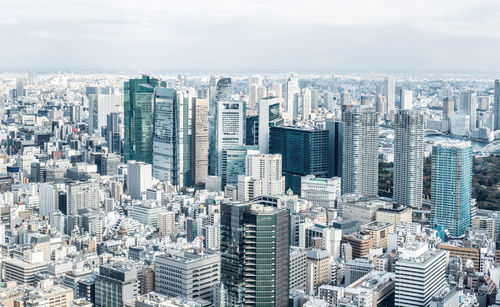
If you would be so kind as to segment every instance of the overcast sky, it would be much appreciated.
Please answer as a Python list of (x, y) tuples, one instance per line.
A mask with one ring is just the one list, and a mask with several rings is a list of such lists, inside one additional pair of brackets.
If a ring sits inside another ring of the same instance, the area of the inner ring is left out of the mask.
[(380, 72), (401, 71), (500, 72), (500, 0), (248, 0), (133, 0), (0, 0), (0, 70), (41, 70), (68, 69), (152, 71), (272, 71), (325, 72), (348, 71)]

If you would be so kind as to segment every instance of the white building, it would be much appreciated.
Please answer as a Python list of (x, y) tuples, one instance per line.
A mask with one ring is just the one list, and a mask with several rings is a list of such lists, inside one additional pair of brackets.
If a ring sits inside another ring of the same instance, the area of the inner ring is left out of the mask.
[(279, 97), (268, 97), (260, 100), (259, 105), (259, 112), (258, 139), (259, 149), (262, 154), (269, 153), (269, 143), (270, 125), (278, 119), (280, 118), (281, 113), (280, 108), (280, 104), (282, 99)]
[(56, 186), (54, 184), (46, 183), (42, 183), (38, 185), (39, 207), (39, 213), (44, 216), (48, 217), (53, 212), (57, 210), (56, 205), (57, 207), (58, 200), (57, 202), (58, 197), (57, 190)]
[(341, 195), (341, 177), (325, 178), (317, 178), (313, 175), (309, 175), (301, 178), (301, 196), (302, 198), (312, 202), (316, 206), (320, 206), (326, 208), (336, 208), (336, 203), (338, 199)]
[(158, 216), (158, 226), (161, 236), (167, 236), (173, 234), (175, 231), (175, 212), (169, 211), (165, 211), (167, 212), (161, 212)]
[(387, 105), (385, 109), (388, 115), (389, 114), (394, 111), (395, 97), (395, 81), (393, 77), (387, 77), (384, 79), (383, 94), (386, 98)]
[(78, 210), (86, 208), (97, 209), (99, 208), (99, 182), (92, 180), (91, 181), (77, 182), (72, 182), (68, 184), (67, 191), (67, 209), (68, 215), (74, 215), (78, 214)]
[(400, 109), (403, 110), (409, 110), (413, 108), (413, 91), (404, 89), (402, 89), (401, 92), (401, 96)]
[(246, 111), (245, 102), (241, 101), (218, 101), (217, 116), (217, 145), (218, 167), (218, 175), (222, 176), (222, 150), (230, 146), (239, 145), (243, 145), (246, 137), (245, 132)]
[(128, 193), (132, 199), (142, 199), (142, 193), (152, 186), (152, 165), (147, 163), (141, 162), (137, 162), (132, 160), (128, 161), (127, 168), (128, 168), (127, 173)]
[(444, 288), (446, 284), (445, 277), (445, 273), (447, 258), (447, 252), (443, 250), (429, 250), (427, 243), (415, 241), (406, 246), (397, 250), (400, 252), (399, 257), (395, 265), (396, 280), (395, 297), (395, 306), (401, 307), (412, 306), (429, 306), (432, 297)]
[(294, 73), (289, 73), (286, 78), (285, 99), (285, 103), (284, 110), (287, 114), (287, 119), (293, 119), (297, 117), (297, 102), (298, 96), (300, 89), (299, 90), (298, 76)]

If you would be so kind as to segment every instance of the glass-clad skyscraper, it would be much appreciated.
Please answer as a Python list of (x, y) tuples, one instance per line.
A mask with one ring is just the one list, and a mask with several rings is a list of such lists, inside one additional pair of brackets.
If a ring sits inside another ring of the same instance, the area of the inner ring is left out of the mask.
[(432, 199), (431, 214), (431, 225), (436, 226), (440, 225), (448, 229), (451, 236), (457, 237), (462, 236), (465, 232), (466, 228), (470, 226), (471, 220), (471, 197), (472, 175), (472, 145), (468, 142), (446, 142), (434, 146), (432, 150), (432, 171), (431, 194)]
[(231, 101), (231, 93), (232, 89), (231, 84), (231, 78), (223, 78), (216, 80), (213, 76), (210, 80), (210, 90), (209, 113), (209, 171), (208, 169), (210, 175), (217, 175), (218, 170), (217, 145), (217, 127), (218, 105), (218, 101)]
[(287, 209), (279, 209), (258, 204), (238, 203), (222, 203), (221, 208), (221, 280), (225, 290), (225, 301), (228, 306), (288, 306), (289, 276), (289, 236), (288, 232), (289, 218), (289, 213)]
[(153, 94), (155, 87), (165, 87), (165, 82), (161, 82), (160, 80), (144, 75), (139, 79), (132, 79), (124, 83), (124, 161), (133, 160), (142, 161), (148, 163), (152, 163), (153, 113)]

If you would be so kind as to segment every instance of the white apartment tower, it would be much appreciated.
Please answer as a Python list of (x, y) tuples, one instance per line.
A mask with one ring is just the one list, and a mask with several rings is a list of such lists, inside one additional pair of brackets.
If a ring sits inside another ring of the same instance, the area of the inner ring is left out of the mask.
[(395, 82), (393, 77), (387, 77), (384, 79), (383, 94), (386, 98), (387, 106), (384, 110), (389, 114), (394, 110), (395, 98)]
[(284, 195), (285, 191), (285, 177), (282, 176), (282, 158), (280, 154), (260, 154), (256, 155), (249, 155), (246, 157), (245, 172), (245, 176), (238, 176), (238, 199), (246, 201), (259, 196), (275, 196)]
[(393, 189), (394, 195), (394, 201), (400, 204), (416, 208), (420, 208), (422, 204), (423, 176), (424, 150), (424, 121), (423, 114), (417, 110), (400, 110), (396, 113), (395, 120), (394, 157), (394, 185)]

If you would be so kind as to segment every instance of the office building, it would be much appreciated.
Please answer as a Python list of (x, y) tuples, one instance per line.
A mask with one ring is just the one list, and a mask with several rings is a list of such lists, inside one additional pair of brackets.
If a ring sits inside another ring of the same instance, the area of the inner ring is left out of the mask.
[(314, 175), (320, 177), (326, 177), (328, 173), (328, 130), (317, 129), (313, 128), (281, 127), (271, 127), (270, 153), (282, 155), (283, 175), (285, 176), (286, 190), (290, 189), (296, 194), (300, 195), (301, 176)]
[(97, 209), (99, 208), (99, 182), (94, 180), (84, 181), (72, 182), (68, 183), (67, 188), (67, 215), (74, 215), (78, 214), (78, 210), (86, 208)]
[(344, 123), (340, 121), (336, 121), (326, 120), (326, 128), (328, 131), (328, 177), (341, 177), (343, 172), (342, 170), (343, 166), (344, 146)]
[(378, 222), (382, 222), (391, 223), (395, 225), (402, 223), (412, 223), (412, 209), (406, 206), (394, 204), (392, 207), (384, 207), (378, 208), (376, 212), (376, 216), (375, 220)]
[(459, 110), (460, 114), (469, 116), (469, 129), (472, 133), (472, 131), (476, 130), (477, 126), (477, 94), (471, 90), (467, 90), (469, 91), (462, 92), (460, 98), (460, 106)]
[(244, 176), (238, 176), (238, 199), (242, 201), (247, 201), (259, 196), (279, 196), (285, 194), (285, 179), (282, 175), (282, 164), (281, 155), (277, 154), (255, 154), (251, 155), (246, 155), (245, 172)]
[(245, 103), (242, 101), (229, 102), (231, 101), (218, 101), (217, 126), (217, 142), (218, 168), (218, 176), (222, 176), (222, 151), (231, 146), (239, 146), (243, 145), (246, 137), (245, 128), (246, 110)]
[(471, 226), (473, 230), (484, 230), (488, 233), (492, 243), (496, 241), (496, 235), (495, 228), (497, 227), (495, 219), (491, 218), (492, 217), (480, 216), (473, 216), (471, 220)]
[(253, 115), (251, 116), (247, 116), (246, 119), (246, 124), (245, 129), (246, 137), (245, 144), (248, 145), (258, 145), (258, 134), (259, 116), (257, 115)]
[(89, 130), (90, 133), (95, 133), (100, 136), (103, 127), (107, 126), (107, 118), (109, 114), (116, 111), (116, 106), (120, 104), (123, 99), (122, 94), (115, 94), (112, 89), (108, 89), (111, 91), (108, 93), (101, 93), (89, 95), (89, 116), (88, 120)]
[(95, 307), (123, 307), (126, 301), (134, 298), (139, 295), (139, 286), (137, 278), (137, 272), (133, 265), (122, 262), (115, 262), (101, 266), (95, 280)]
[(379, 94), (378, 94), (375, 99), (375, 109), (378, 114), (382, 117), (384, 117), (386, 113), (387, 101), (386, 97)]
[(192, 186), (204, 186), (206, 178), (208, 175), (208, 163), (209, 141), (209, 124), (207, 120), (209, 111), (209, 99), (194, 98), (192, 110), (193, 112), (192, 118), (193, 122), (192, 129), (193, 127), (192, 138), (193, 136), (192, 145), (192, 173), (193, 171), (192, 180)]
[(221, 150), (219, 157), (220, 159), (221, 172), (220, 174), (222, 185), (223, 187), (228, 184), (236, 185), (238, 182), (238, 175), (245, 175), (245, 163), (247, 155), (252, 155), (259, 154), (258, 146), (236, 145), (228, 146)]
[(472, 147), (470, 143), (464, 142), (444, 142), (432, 147), (432, 170), (431, 193), (432, 197), (431, 214), (431, 225), (434, 227), (439, 225), (447, 229), (453, 237), (457, 237), (462, 236), (465, 232), (466, 228), (470, 227), (471, 219), (471, 200), (472, 178)]
[(289, 119), (293, 119), (297, 118), (297, 112), (298, 114), (297, 105), (298, 96), (300, 90), (298, 80), (298, 76), (294, 73), (290, 73), (286, 75), (285, 90), (285, 99), (284, 112), (286, 112)]
[(301, 116), (302, 120), (309, 120), (309, 119), (311, 112), (311, 90), (308, 88), (303, 88), (301, 92), (299, 105), (300, 105), (299, 109)]
[(162, 206), (157, 205), (156, 202), (152, 202), (148, 201), (149, 202), (140, 202), (134, 203), (131, 207), (129, 211), (129, 217), (139, 222), (144, 225), (154, 227), (158, 227), (158, 223), (159, 215), (166, 212), (166, 208)]
[[(289, 214), (287, 209), (279, 209), (256, 204), (251, 205), (246, 203), (222, 203), (221, 208), (221, 281), (225, 290), (225, 303), (231, 306), (256, 306), (260, 304), (267, 306), (288, 306), (289, 284), (289, 239), (288, 234)], [(271, 242), (261, 247), (259, 242)]]
[(342, 237), (342, 241), (348, 243), (352, 248), (352, 258), (355, 259), (362, 257), (368, 254), (373, 246), (372, 239), (369, 233), (351, 233)]
[(283, 124), (283, 120), (281, 117), (281, 112), (280, 108), (281, 98), (277, 97), (268, 97), (260, 100), (259, 104), (258, 127), (258, 142), (259, 148), (261, 153), (269, 153), (269, 145), (270, 129), (271, 127), (280, 126)]
[(48, 183), (43, 183), (38, 185), (39, 205), (39, 214), (47, 217), (51, 215), (50, 214), (58, 209), (58, 193), (57, 188), (55, 185)]
[(365, 293), (364, 300), (360, 300), (359, 306), (393, 306), (395, 290), (395, 274), (390, 272), (378, 271), (372, 271), (349, 285), (343, 291), (345, 297), (362, 297)]
[(386, 98), (387, 104), (387, 108), (386, 106), (385, 110), (387, 114), (391, 114), (393, 112), (395, 103), (395, 81), (393, 77), (387, 77), (384, 79), (383, 94)]
[(198, 298), (209, 301), (214, 303), (214, 288), (219, 286), (220, 278), (220, 254), (206, 252), (170, 251), (164, 254), (155, 257), (154, 267), (155, 275), (155, 292), (173, 297), (180, 296), (190, 298)]
[(307, 262), (307, 270), (306, 289), (306, 293), (317, 293), (320, 286), (326, 284), (330, 279), (330, 275), (331, 265), (330, 256), (327, 250), (315, 248), (306, 250)]
[(395, 117), (394, 157), (394, 175), (393, 200), (399, 204), (417, 208), (422, 207), (423, 181), (424, 147), (424, 118), (421, 112), (414, 110), (398, 110)]
[(388, 234), (395, 232), (395, 225), (391, 223), (385, 222), (379, 222), (375, 221), (361, 226), (361, 231), (369, 234), (371, 238), (373, 248), (387, 248), (387, 242)]
[(348, 285), (358, 280), (373, 271), (374, 271), (375, 267), (373, 261), (365, 258), (357, 258), (352, 260), (347, 261), (345, 267), (345, 284)]
[(294, 290), (306, 291), (307, 264), (307, 257), (306, 250), (298, 247), (290, 247), (290, 277), (289, 284), (290, 282), (289, 290)]
[(44, 262), (28, 262), (15, 258), (10, 258), (2, 260), (2, 268), (3, 272), (2, 277), (2, 281), (6, 282), (9, 281), (14, 281), (22, 285), (35, 285), (35, 275), (42, 272), (46, 270), (47, 266)]
[(165, 211), (167, 212), (163, 212), (159, 213), (158, 218), (158, 227), (160, 234), (162, 237), (167, 236), (174, 234), (176, 228), (175, 219), (175, 212), (169, 211)]
[(122, 130), (121, 126), (122, 124), (122, 120), (121, 113), (117, 112), (112, 112), (107, 115), (106, 141), (108, 146), (109, 152), (121, 155), (122, 147)]
[(249, 106), (248, 104), (249, 109), (256, 109), (258, 100), (258, 90), (262, 85), (262, 80), (260, 76), (253, 76), (249, 78)]
[(301, 197), (306, 200), (310, 201), (314, 206), (319, 206), (325, 208), (336, 208), (336, 204), (341, 194), (341, 178), (337, 177), (329, 178), (317, 178), (313, 175), (309, 175), (301, 178)]
[(193, 140), (192, 113), (192, 105), (193, 101), (192, 94), (187, 90), (176, 90), (168, 88), (156, 88), (154, 94), (155, 109), (154, 120), (153, 157), (153, 176), (158, 179), (169, 182), (173, 185), (181, 188), (192, 186), (192, 144)]
[(218, 142), (217, 134), (219, 121), (218, 118), (219, 114), (218, 107), (219, 102), (226, 101), (228, 102), (231, 101), (231, 94), (232, 90), (231, 83), (231, 78), (222, 78), (218, 80), (211, 76), (210, 83), (210, 90), (209, 113), (209, 175), (218, 175), (218, 160), (217, 156), (218, 152), (217, 146)]
[(152, 140), (153, 134), (153, 94), (155, 87), (165, 87), (165, 82), (161, 82), (160, 80), (143, 75), (141, 79), (131, 79), (124, 84), (124, 161), (133, 160), (142, 161), (148, 163), (152, 163), (152, 151), (153, 144)]
[(413, 91), (405, 89), (402, 89), (401, 91), (400, 106), (400, 110), (411, 110), (413, 107)]
[(146, 192), (147, 189), (151, 187), (152, 183), (152, 165), (142, 162), (128, 161), (127, 168), (127, 177), (128, 193), (132, 199), (142, 199), (142, 194)]
[(443, 119), (445, 120), (449, 120), (453, 117), (454, 111), (454, 99), (449, 97), (447, 97), (443, 99)]
[(368, 196), (374, 196), (378, 195), (378, 140), (379, 134), (378, 115), (372, 107), (361, 107), (349, 109), (343, 112), (344, 130), (344, 150), (342, 184), (342, 193), (353, 193)]
[(441, 250), (429, 250), (426, 242), (420, 242), (416, 241), (411, 245), (398, 249), (399, 253), (399, 258), (396, 262), (395, 267), (396, 280), (395, 291), (395, 306), (416, 306), (429, 306), (431, 300), (433, 296), (441, 291), (446, 285), (445, 277), (446, 261), (446, 252)]

